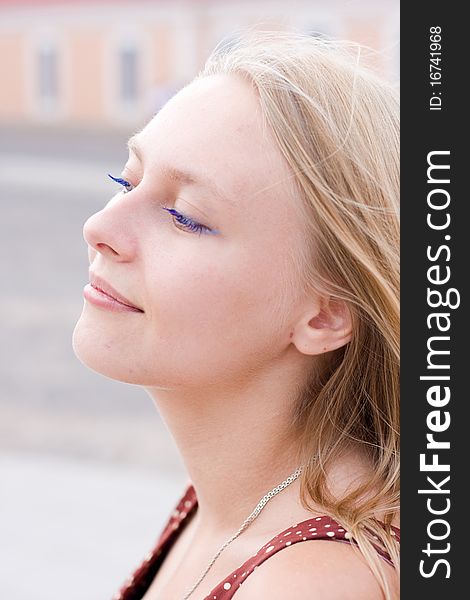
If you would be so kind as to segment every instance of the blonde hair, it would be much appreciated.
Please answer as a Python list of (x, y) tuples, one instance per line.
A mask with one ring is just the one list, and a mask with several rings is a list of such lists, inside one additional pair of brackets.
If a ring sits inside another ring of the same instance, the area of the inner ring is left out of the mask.
[[(305, 216), (306, 240), (304, 255), (297, 258), (296, 267), (304, 288), (347, 303), (352, 319), (352, 340), (344, 346), (315, 358), (315, 366), (294, 407), (293, 426), (299, 429), (302, 456), (310, 457), (302, 474), (301, 501), (306, 509), (317, 503), (348, 530), (378, 581), (386, 599), (392, 598), (392, 589), (377, 549), (388, 554), (398, 574), (399, 548), (390, 525), (399, 507), (399, 106), (395, 89), (359, 63), (360, 47), (354, 44), (321, 39), (298, 33), (259, 31), (243, 31), (238, 40), (220, 44), (212, 53), (198, 77), (222, 74), (237, 74), (248, 80), (258, 94), (263, 116), (291, 170), (293, 183), (300, 198), (299, 208)], [(326, 469), (352, 442), (358, 444), (367, 452), (374, 465), (374, 478), (341, 498), (332, 496), (327, 484)]]

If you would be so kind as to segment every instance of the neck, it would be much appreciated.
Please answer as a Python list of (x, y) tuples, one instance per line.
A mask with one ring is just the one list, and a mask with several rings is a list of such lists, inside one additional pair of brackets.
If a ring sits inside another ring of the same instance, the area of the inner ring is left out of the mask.
[(199, 521), (208, 530), (219, 530), (233, 531), (237, 529), (264, 495), (294, 472), (299, 465), (297, 456), (298, 446), (291, 432), (293, 390), (300, 374), (291, 369), (289, 373), (272, 370), (256, 376), (241, 385), (200, 390), (192, 390), (147, 388), (148, 392), (154, 400), (162, 417), (174, 438), (198, 498)]

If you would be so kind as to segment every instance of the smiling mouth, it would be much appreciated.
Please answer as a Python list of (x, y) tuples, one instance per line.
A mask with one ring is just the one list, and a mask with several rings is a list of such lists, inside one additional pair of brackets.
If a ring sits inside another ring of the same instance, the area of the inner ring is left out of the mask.
[(119, 300), (107, 292), (102, 289), (98, 286), (93, 284), (91, 284), (92, 287), (98, 291), (103, 294), (122, 305), (127, 307), (132, 308), (139, 310), (138, 308), (130, 304), (128, 304), (120, 300)]
[(111, 286), (107, 281), (90, 270), (89, 273), (89, 283), (87, 286), (87, 290), (90, 300), (105, 301), (109, 301), (108, 308), (112, 308), (113, 305), (116, 310), (119, 306), (120, 307), (130, 310), (143, 313), (144, 310), (135, 305)]
[(102, 294), (114, 302), (133, 311), (142, 313), (145, 312), (141, 309), (131, 304), (128, 304), (120, 300), (109, 293), (102, 289), (97, 285), (95, 284), (91, 284), (91, 286), (101, 294)]
[(88, 283), (84, 288), (83, 293), (86, 300), (98, 307), (113, 312), (133, 312), (144, 313), (143, 310), (116, 297), (107, 291), (103, 290), (101, 286), (95, 281), (92, 283)]

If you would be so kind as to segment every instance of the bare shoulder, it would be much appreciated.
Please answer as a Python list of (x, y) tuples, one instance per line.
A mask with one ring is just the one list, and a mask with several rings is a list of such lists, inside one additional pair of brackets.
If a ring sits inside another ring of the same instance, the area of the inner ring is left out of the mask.
[[(348, 543), (323, 540), (298, 543), (279, 551), (254, 570), (237, 591), (237, 600), (250, 600), (269, 597), (270, 600), (285, 600), (289, 598), (320, 598), (324, 600), (383, 600), (383, 595), (377, 581), (357, 549)], [(393, 598), (399, 599), (398, 585), (393, 568), (384, 561), (387, 578), (394, 593)]]

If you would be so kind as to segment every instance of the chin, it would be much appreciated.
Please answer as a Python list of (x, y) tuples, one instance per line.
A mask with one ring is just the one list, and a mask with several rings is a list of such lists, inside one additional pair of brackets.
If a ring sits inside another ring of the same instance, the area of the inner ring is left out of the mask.
[(126, 383), (142, 385), (142, 380), (138, 371), (133, 366), (133, 357), (129, 353), (113, 346), (112, 340), (108, 339), (104, 331), (95, 325), (97, 324), (89, 322), (84, 310), (76, 324), (72, 336), (72, 347), (76, 356), (81, 363), (91, 370), (108, 378)]

